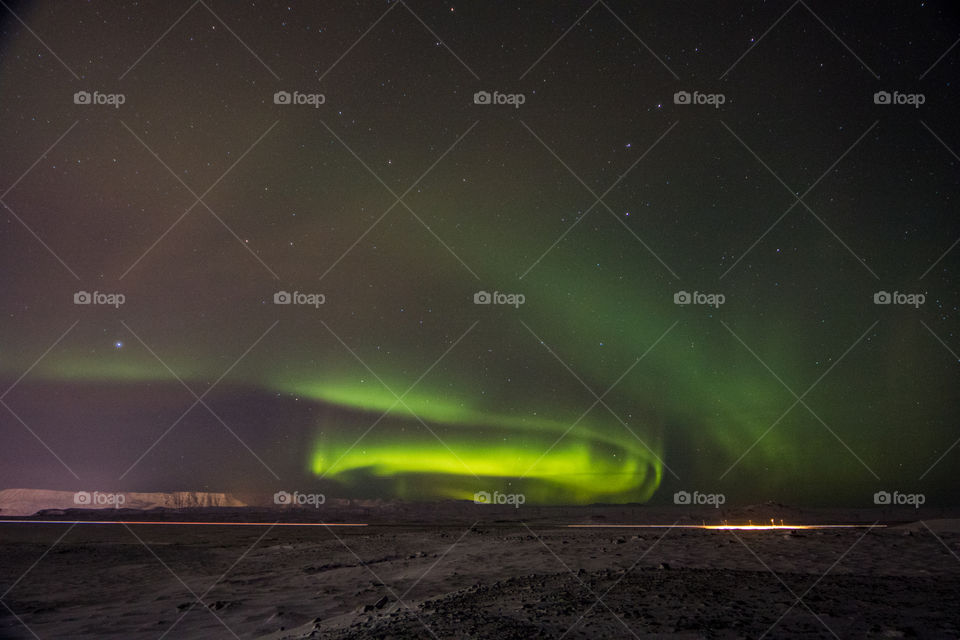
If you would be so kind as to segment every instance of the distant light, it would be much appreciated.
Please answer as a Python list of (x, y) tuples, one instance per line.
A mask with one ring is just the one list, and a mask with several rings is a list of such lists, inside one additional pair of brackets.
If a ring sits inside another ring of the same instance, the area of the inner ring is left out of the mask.
[(784, 524), (778, 525), (755, 525), (751, 524), (741, 525), (733, 525), (725, 524), (719, 525), (689, 524), (568, 524), (567, 528), (625, 528), (680, 529), (723, 530), (758, 531), (781, 530), (795, 530), (851, 528), (882, 528), (887, 526), (882, 524), (810, 524), (788, 525)]
[(114, 342), (114, 346), (116, 349), (120, 349), (123, 348), (124, 344), (123, 342), (118, 340), (119, 341)]

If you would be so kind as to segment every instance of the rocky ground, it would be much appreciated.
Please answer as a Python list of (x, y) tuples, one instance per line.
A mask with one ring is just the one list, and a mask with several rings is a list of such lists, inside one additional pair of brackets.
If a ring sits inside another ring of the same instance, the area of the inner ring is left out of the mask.
[(935, 519), (870, 528), (781, 531), (713, 531), (685, 528), (572, 528), (542, 516), (529, 521), (509, 518), (432, 526), (377, 524), (361, 528), (238, 526), (0, 524), (0, 638), (481, 638), (733, 638), (748, 637), (955, 638), (960, 636), (960, 527), (957, 520)]

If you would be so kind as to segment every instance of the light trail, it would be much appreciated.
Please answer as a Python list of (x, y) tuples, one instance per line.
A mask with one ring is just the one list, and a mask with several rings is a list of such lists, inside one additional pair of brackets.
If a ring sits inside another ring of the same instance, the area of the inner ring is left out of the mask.
[(681, 529), (716, 530), (743, 530), (752, 531), (775, 530), (805, 530), (851, 528), (881, 528), (887, 526), (878, 524), (835, 524), (813, 525), (755, 525), (751, 524), (743, 525), (698, 525), (686, 524), (680, 525), (658, 524), (567, 524), (567, 528), (641, 528), (664, 529), (676, 528)]
[(270, 526), (279, 527), (283, 526), (296, 527), (363, 527), (370, 526), (366, 523), (312, 523), (230, 522), (188, 521), (126, 521), (104, 520), (81, 520), (77, 521), (55, 520), (0, 520), (0, 524), (16, 523), (21, 524), (66, 524), (79, 525), (86, 524), (109, 525), (169, 525), (192, 526)]

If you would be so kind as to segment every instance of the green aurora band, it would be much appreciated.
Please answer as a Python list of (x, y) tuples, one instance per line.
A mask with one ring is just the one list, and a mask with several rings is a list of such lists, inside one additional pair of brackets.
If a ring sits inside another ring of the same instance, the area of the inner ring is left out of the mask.
[[(349, 479), (356, 471), (377, 478), (397, 479), (406, 475), (410, 481), (398, 483), (395, 488), (401, 497), (418, 497), (424, 494), (468, 500), (478, 491), (491, 490), (521, 492), (533, 503), (586, 503), (600, 501), (646, 501), (658, 487), (662, 473), (660, 457), (639, 438), (616, 438), (580, 419), (571, 424), (543, 418), (493, 414), (425, 397), (398, 399), (387, 391), (372, 393), (361, 384), (350, 387), (325, 385), (298, 389), (298, 393), (334, 404), (401, 419), (409, 426), (402, 434), (365, 443), (346, 442), (343, 438), (318, 438), (311, 459), (311, 471), (318, 476)], [(417, 429), (419, 421), (461, 429), (453, 438), (438, 437), (435, 430)], [(491, 442), (468, 436), (476, 429), (486, 427), (499, 436)], [(512, 435), (524, 444), (506, 444), (507, 433)]]
[[(719, 321), (719, 317), (799, 393), (870, 326), (859, 312), (839, 315), (827, 326), (814, 321), (823, 295), (815, 289), (758, 288), (747, 278), (724, 282), (728, 302), (721, 311), (673, 305), (672, 291), (696, 286), (672, 280), (617, 224), (607, 220), (576, 238), (575, 252), (559, 247), (522, 281), (517, 275), (544, 250), (543, 232), (521, 212), (535, 210), (548, 195), (535, 192), (504, 195), (503, 208), (516, 207), (510, 232), (486, 228), (471, 217), (460, 227), (437, 228), (469, 265), (482, 265), (483, 286), (458, 272), (452, 257), (418, 226), (382, 229), (410, 241), (384, 242), (369, 272), (369, 286), (357, 286), (353, 276), (324, 283), (329, 302), (322, 310), (270, 306), (274, 283), (229, 281), (228, 297), (249, 312), (240, 323), (228, 308), (205, 324), (170, 325), (168, 319), (197, 313), (189, 297), (170, 294), (165, 315), (135, 304), (153, 293), (130, 286), (125, 319), (178, 376), (196, 388), (215, 380), (275, 320), (280, 325), (222, 383), (317, 403), (309, 450), (292, 452), (304, 473), (380, 496), (470, 499), (476, 491), (524, 492), (528, 503), (642, 502), (651, 498), (678, 463), (684, 486), (718, 486), (722, 472), (740, 458), (733, 482), (772, 493), (794, 489), (814, 468), (832, 470), (825, 494), (871, 477), (802, 406), (784, 414), (794, 401), (790, 394)], [(866, 366), (888, 367), (890, 377), (913, 351), (899, 345), (927, 344), (922, 327), (859, 346), (816, 392), (815, 407), (863, 459), (893, 465), (883, 454), (900, 425), (897, 415), (918, 394), (937, 398), (942, 388), (878, 390), (875, 377), (852, 375)], [(30, 377), (70, 382), (101, 381), (131, 384), (176, 383), (168, 371), (121, 328), (112, 329), (129, 344), (122, 353), (107, 348), (97, 354), (76, 345), (103, 344), (104, 327), (118, 327), (117, 318), (105, 316), (100, 325), (88, 319), (31, 371)], [(528, 300), (521, 309), (474, 306), (470, 297), (477, 288), (523, 292)], [(12, 341), (2, 372), (14, 378), (26, 370), (43, 350)], [(697, 257), (679, 248), (668, 260), (681, 274), (698, 273)], [(479, 211), (498, 206), (486, 193), (456, 201), (460, 208)], [(61, 318), (37, 330), (36, 344), (47, 343), (65, 330)], [(912, 435), (917, 449), (936, 449), (938, 433), (921, 431)], [(480, 323), (437, 367), (418, 380), (475, 320)], [(930, 402), (918, 420), (941, 421), (940, 403)], [(227, 257), (207, 266), (212, 274), (230, 274), (233, 262)], [(580, 380), (600, 394), (616, 383), (603, 400), (617, 415), (595, 402)], [(330, 334), (320, 318), (371, 367), (369, 371)], [(893, 348), (903, 357), (868, 361), (856, 360)], [(441, 221), (443, 210), (421, 205), (423, 216)], [(264, 431), (283, 433), (285, 424), (263, 424)], [(419, 381), (400, 401), (380, 380), (398, 394)], [(509, 259), (490, 260), (490, 246)], [(870, 299), (868, 289), (844, 299)], [(866, 414), (861, 398), (877, 398)], [(424, 281), (432, 284), (429, 297), (421, 296)], [(767, 309), (761, 317), (745, 299)], [(315, 265), (299, 281), (317, 277)], [(615, 266), (598, 268), (606, 255)]]
[[(538, 371), (526, 387), (514, 391), (480, 375), (481, 367), (454, 366), (432, 373), (399, 400), (389, 389), (402, 390), (412, 383), (410, 371), (425, 370), (438, 355), (436, 343), (395, 347), (389, 360), (371, 365), (385, 384), (376, 379), (321, 328), (304, 329), (324, 340), (313, 362), (305, 364), (298, 344), (230, 374), (230, 383), (268, 390), (347, 410), (357, 428), (343, 428), (335, 418), (318, 418), (313, 446), (302, 465), (309, 474), (355, 488), (377, 483), (377, 494), (413, 499), (446, 498), (469, 499), (478, 491), (524, 492), (528, 504), (564, 504), (644, 502), (656, 492), (664, 476), (664, 426), (724, 424), (699, 435), (718, 458), (733, 460), (781, 414), (788, 396), (727, 335), (721, 347), (707, 342), (690, 349), (690, 336), (717, 330), (715, 323), (699, 318), (687, 319), (687, 328), (672, 332), (603, 399), (618, 411), (616, 418), (594, 402), (575, 379), (516, 320), (521, 316), (597, 393), (611, 384), (659, 339), (675, 319), (660, 312), (652, 296), (625, 295), (621, 286), (599, 286), (567, 274), (566, 285), (577, 293), (577, 304), (560, 304), (564, 294), (539, 284), (541, 304), (535, 298), (515, 316), (507, 313), (481, 318), (488, 334), (457, 346), (448, 360), (483, 358), (485, 346), (505, 332), (525, 350), (524, 357), (535, 363)], [(125, 353), (122, 363), (67, 347), (42, 361), (33, 376), (63, 381), (173, 382), (172, 376), (146, 351)], [(206, 383), (219, 377), (223, 363), (176, 345), (152, 345), (186, 382)], [(781, 429), (753, 451), (742, 468), (749, 473), (775, 465), (785, 472), (800, 471), (804, 461), (780, 455), (788, 440)], [(572, 341), (577, 334), (616, 336), (625, 346), (602, 360)], [(717, 359), (739, 366), (737, 377), (710, 375)], [(755, 345), (768, 353), (781, 347), (776, 341), (764, 344), (755, 338)], [(501, 362), (490, 364), (497, 375), (510, 374)], [(230, 352), (230, 348), (204, 343), (209, 352)], [(486, 385), (492, 392), (483, 398), (473, 390)], [(762, 336), (760, 326), (743, 333)], [(358, 442), (367, 426), (377, 424)]]

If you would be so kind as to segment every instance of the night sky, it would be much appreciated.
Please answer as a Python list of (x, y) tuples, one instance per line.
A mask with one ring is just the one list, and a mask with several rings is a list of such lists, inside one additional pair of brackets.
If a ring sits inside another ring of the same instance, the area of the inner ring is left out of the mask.
[[(946, 2), (859, 3), (579, 3), (406, 2), (6, 2), (0, 9), (0, 355), (0, 488), (251, 491), (323, 489), (328, 498), (471, 499), (476, 491), (523, 492), (528, 503), (671, 502), (674, 491), (724, 492), (730, 504), (761, 501), (870, 506), (875, 491), (924, 492), (928, 504), (956, 504), (958, 447), (960, 168), (958, 12)], [(473, 303), (478, 291), (523, 295), (523, 305)], [(674, 303), (681, 292), (723, 295), (720, 305)], [(323, 104), (276, 104), (275, 92), (323, 97)], [(323, 304), (274, 304), (279, 291), (304, 293)], [(874, 304), (881, 291), (901, 293), (918, 304)], [(123, 304), (74, 304), (77, 292), (95, 293)], [(496, 93), (505, 104), (475, 104), (481, 91)], [(87, 91), (105, 104), (75, 104), (75, 93)], [(704, 104), (676, 104), (676, 92), (687, 92)]]

